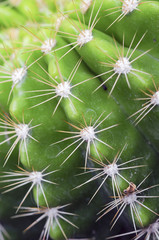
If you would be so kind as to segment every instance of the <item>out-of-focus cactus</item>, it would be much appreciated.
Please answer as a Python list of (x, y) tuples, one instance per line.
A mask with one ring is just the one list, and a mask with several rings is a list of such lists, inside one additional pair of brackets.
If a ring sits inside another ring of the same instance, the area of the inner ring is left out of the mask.
[(158, 222), (159, 208), (158, 198), (159, 194), (158, 160), (159, 148), (159, 113), (158, 109), (159, 99), (158, 79), (159, 75), (159, 54), (158, 35), (159, 1), (117, 0), (55, 0), (16, 1), (10, 0), (0, 2), (1, 21), (0, 42), (1, 47), (0, 60), (0, 150), (1, 168), (0, 183), (1, 187), (0, 206), (0, 239), (56, 239), (130, 239), (159, 239), (159, 226)]

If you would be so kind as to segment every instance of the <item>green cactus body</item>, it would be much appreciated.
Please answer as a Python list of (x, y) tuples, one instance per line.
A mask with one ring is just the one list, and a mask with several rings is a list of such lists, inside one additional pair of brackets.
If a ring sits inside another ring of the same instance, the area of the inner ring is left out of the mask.
[[(130, 111), (130, 107), (132, 111), (132, 115), (136, 115), (136, 123), (140, 122), (144, 118), (139, 127), (144, 136), (152, 143), (158, 152), (158, 113), (156, 109), (155, 113), (153, 117), (143, 118), (147, 113), (158, 104), (156, 98), (156, 102), (157, 103), (153, 104), (153, 98), (158, 91), (155, 82), (157, 82), (158, 68), (158, 62), (150, 56), (146, 55), (135, 49), (138, 45), (137, 44), (134, 51), (129, 48), (124, 48), (120, 45), (117, 45), (116, 41), (113, 43), (108, 40), (105, 40), (101, 33), (98, 36), (98, 32), (94, 31), (93, 40), (89, 42), (81, 48), (77, 48), (77, 50), (84, 60), (88, 65), (96, 74), (102, 78), (103, 82), (100, 86), (104, 85), (104, 82), (108, 88), (108, 90), (113, 96), (127, 115), (129, 117), (131, 116)], [(71, 23), (70, 27), (67, 19), (61, 24), (61, 30), (68, 32), (71, 34), (75, 34), (77, 30), (76, 26), (74, 30)], [(151, 69), (149, 69), (150, 65), (149, 66), (150, 61), (153, 62), (153, 73), (151, 76)], [(151, 104), (149, 105), (142, 110), (142, 102)], [(79, 27), (81, 25), (74, 21), (74, 25)], [(95, 87), (94, 91), (98, 91), (99, 87)], [(67, 39), (71, 42), (73, 39)], [(126, 64), (125, 68), (124, 69), (123, 64)], [(96, 59), (96, 61), (92, 61), (92, 59)], [(134, 101), (136, 100), (143, 100), (141, 101)], [(149, 125), (149, 128), (145, 127)], [(132, 56), (132, 61), (130, 60)], [(144, 91), (143, 93), (140, 91)]]
[[(0, 40), (1, 47), (0, 88), (0, 103), (1, 111), (0, 126), (1, 178), (0, 182), (2, 190), (1, 198), (0, 217), (3, 226), (11, 233), (13, 228), (16, 233), (14, 239), (41, 239), (46, 240), (50, 239), (58, 240), (75, 238), (82, 239), (94, 239), (117, 238), (130, 239), (130, 234), (136, 234), (136, 240), (146, 236), (146, 240), (153, 238), (158, 239), (158, 218), (159, 207), (158, 200), (159, 194), (158, 185), (159, 181), (157, 164), (158, 160), (158, 141), (159, 137), (158, 116), (159, 95), (158, 90), (158, 18), (159, 8), (158, 1), (131, 1), (109, 0), (55, 1), (45, 1), (11, 1), (5, 5), (5, 1), (0, 6), (0, 12), (2, 12)], [(22, 236), (20, 232), (14, 225), (14, 221), (22, 222), (28, 232), (26, 236)], [(2, 240), (9, 237), (0, 224), (0, 236)], [(26, 226), (25, 221), (29, 222), (29, 216), (36, 218)], [(38, 236), (34, 233), (34, 229), (38, 230)], [(17, 207), (15, 215), (13, 207)], [(8, 219), (12, 214), (12, 220)]]
[(0, 21), (1, 28), (6, 27), (14, 27), (18, 25), (19, 23), (24, 24), (25, 24), (25, 17), (24, 17), (20, 14), (7, 6), (1, 6), (1, 10), (0, 8), (1, 14), (1, 23)]
[[(139, 1), (123, 1), (123, 2), (116, 0), (111, 1), (109, 0), (103, 0), (105, 1), (99, 0), (101, 1), (92, 2), (89, 7), (84, 16), (85, 22), (88, 25), (91, 14), (92, 14), (92, 19), (94, 18), (99, 8), (101, 8), (98, 16), (99, 20), (96, 25), (96, 29), (97, 29), (112, 36), (113, 35), (121, 44), (123, 41), (123, 36), (126, 36), (124, 45), (128, 47), (135, 33), (137, 32), (137, 36), (134, 42), (133, 46), (134, 48), (137, 42), (138, 42), (145, 32), (147, 32), (145, 38), (146, 40), (142, 42), (139, 48), (140, 49), (145, 51), (151, 48), (153, 56), (158, 58), (158, 42), (157, 38), (158, 38), (155, 27), (158, 20), (158, 11), (159, 5), (158, 1), (151, 1), (151, 2), (147, 0), (143, 2)], [(81, 1), (77, 1), (76, 5), (72, 3), (66, 7), (66, 10), (70, 9), (74, 10), (71, 16), (78, 21), (77, 12), (73, 9), (78, 9), (78, 15), (83, 23), (83, 17), (79, 10), (80, 8)]]

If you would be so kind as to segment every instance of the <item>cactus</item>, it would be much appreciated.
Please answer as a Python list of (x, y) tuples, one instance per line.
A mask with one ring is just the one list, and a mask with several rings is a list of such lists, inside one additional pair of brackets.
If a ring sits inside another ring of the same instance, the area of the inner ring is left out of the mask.
[(39, 239), (44, 240), (81, 239), (143, 239), (159, 239), (159, 226), (158, 222), (159, 210), (158, 198), (159, 194), (159, 182), (157, 165), (159, 150), (159, 128), (158, 120), (159, 90), (158, 83), (159, 69), (158, 56), (159, 50), (157, 25), (158, 21), (159, 1), (119, 0), (55, 0), (16, 1), (10, 0), (0, 2), (1, 17), (0, 22), (0, 43), (1, 47), (0, 60), (0, 147), (1, 165), (0, 183), (1, 187), (0, 224), (0, 239)]

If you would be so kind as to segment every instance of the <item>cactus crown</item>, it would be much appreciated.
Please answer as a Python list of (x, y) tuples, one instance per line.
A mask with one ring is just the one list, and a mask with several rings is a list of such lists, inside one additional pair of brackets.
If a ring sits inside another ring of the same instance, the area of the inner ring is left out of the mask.
[[(159, 239), (158, 211), (159, 213), (158, 194), (159, 181), (157, 165), (159, 150), (159, 131), (158, 120), (159, 90), (158, 86), (159, 68), (158, 30), (159, 2), (154, 0), (141, 2), (137, 0), (71, 0), (5, 1), (0, 4), (1, 19), (0, 24), (1, 29), (0, 38), (1, 49), (0, 60), (0, 105), (1, 116), (0, 120), (1, 186), (4, 190), (1, 195), (0, 223), (0, 240), (9, 238), (8, 232), (16, 231), (14, 239), (26, 239), (19, 229), (14, 226), (14, 218), (22, 224), (29, 239), (58, 240), (83, 237), (95, 239), (116, 238), (130, 239), (130, 235), (134, 234), (134, 239)], [(25, 220), (29, 216), (38, 217), (27, 226)], [(42, 228), (38, 229), (38, 222), (45, 220)], [(13, 216), (10, 221), (8, 215), (11, 210)], [(13, 211), (14, 206), (18, 206), (15, 214)], [(97, 224), (97, 220), (101, 222), (101, 227)], [(39, 235), (34, 230), (34, 226), (38, 230)], [(111, 226), (108, 225), (111, 217)]]

